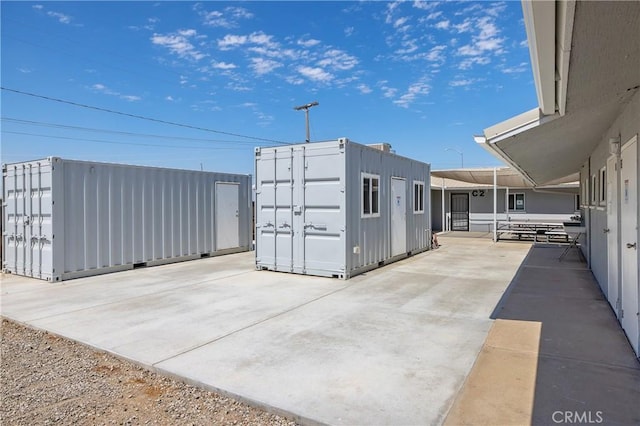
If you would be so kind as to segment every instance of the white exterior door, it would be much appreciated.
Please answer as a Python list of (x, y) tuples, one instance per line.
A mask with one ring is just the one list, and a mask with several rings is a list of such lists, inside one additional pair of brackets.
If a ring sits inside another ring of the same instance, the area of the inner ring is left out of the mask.
[(615, 313), (619, 318), (619, 308), (618, 303), (619, 293), (618, 288), (619, 284), (618, 265), (618, 189), (617, 161), (616, 156), (612, 156), (607, 160), (606, 174), (607, 226), (608, 231), (607, 235), (608, 267), (608, 290), (607, 294), (609, 303), (613, 308)]
[(406, 253), (406, 182), (404, 179), (396, 178), (391, 178), (391, 253), (392, 257)]
[(239, 247), (239, 185), (235, 183), (226, 183), (216, 182), (215, 207), (215, 216), (216, 228), (215, 232), (216, 238), (216, 250), (220, 250)]
[(640, 355), (639, 340), (639, 321), (638, 280), (638, 258), (637, 251), (638, 237), (637, 182), (637, 139), (635, 138), (623, 146), (621, 156), (621, 231), (621, 259), (622, 269), (621, 273), (622, 283), (622, 308), (623, 312), (621, 323), (636, 353)]

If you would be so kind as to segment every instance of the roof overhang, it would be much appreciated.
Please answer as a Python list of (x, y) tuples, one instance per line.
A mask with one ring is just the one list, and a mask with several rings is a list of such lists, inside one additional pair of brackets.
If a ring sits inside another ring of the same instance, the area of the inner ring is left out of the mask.
[[(475, 138), (477, 142), (518, 171), (532, 184), (541, 185), (577, 173), (626, 104), (636, 93), (640, 84), (640, 38), (637, 33), (640, 26), (640, 2), (628, 2), (522, 1), (539, 104), (537, 108), (485, 129), (484, 134)], [(549, 68), (553, 67), (553, 83)]]
[[(441, 187), (443, 183), (434, 178), (440, 178), (445, 180), (445, 187), (453, 187), (457, 188), (487, 186), (493, 186), (494, 182), (494, 168), (479, 168), (477, 169), (461, 169), (439, 170), (431, 171), (432, 183), (433, 186)], [(496, 182), (498, 187), (519, 188), (527, 188), (534, 187), (519, 172), (508, 167), (501, 167), (495, 169)], [(577, 175), (573, 175), (561, 180), (554, 182), (554, 186), (561, 185), (573, 185), (578, 179)]]

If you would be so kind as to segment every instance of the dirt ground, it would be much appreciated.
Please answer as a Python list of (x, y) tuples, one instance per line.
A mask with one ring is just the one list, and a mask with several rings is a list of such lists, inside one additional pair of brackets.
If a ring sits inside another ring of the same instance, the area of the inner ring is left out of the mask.
[(0, 381), (0, 425), (68, 424), (169, 425), (295, 425), (295, 422), (221, 395), (188, 385), (154, 373), (113, 356), (49, 333), (25, 327), (3, 318), (0, 330), (1, 335), (0, 350), (1, 358)]

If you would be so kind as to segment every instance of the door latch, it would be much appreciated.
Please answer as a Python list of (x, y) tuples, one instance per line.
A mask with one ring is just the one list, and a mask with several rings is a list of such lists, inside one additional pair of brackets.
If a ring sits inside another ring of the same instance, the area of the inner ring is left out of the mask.
[(631, 248), (636, 249), (637, 247), (637, 243), (627, 243), (626, 246), (631, 249)]

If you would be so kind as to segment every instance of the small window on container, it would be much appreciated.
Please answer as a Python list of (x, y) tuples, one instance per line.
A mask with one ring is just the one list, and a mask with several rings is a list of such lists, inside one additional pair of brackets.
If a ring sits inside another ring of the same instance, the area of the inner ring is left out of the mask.
[(606, 167), (603, 167), (600, 171), (600, 185), (599, 204), (601, 205), (605, 205), (606, 203), (606, 184), (607, 186), (606, 177)]
[(591, 177), (591, 205), (596, 205), (598, 201), (598, 189), (597, 176), (598, 175), (594, 174)]
[(414, 200), (413, 198), (414, 213), (424, 213), (424, 182), (414, 181)]
[(509, 196), (508, 203), (509, 211), (525, 211), (525, 195), (522, 193), (510, 193)]
[(376, 175), (362, 174), (362, 217), (372, 217), (379, 216), (379, 176)]

